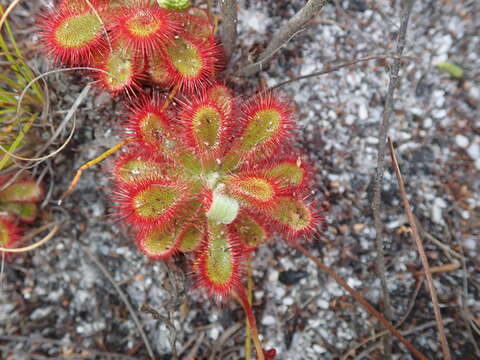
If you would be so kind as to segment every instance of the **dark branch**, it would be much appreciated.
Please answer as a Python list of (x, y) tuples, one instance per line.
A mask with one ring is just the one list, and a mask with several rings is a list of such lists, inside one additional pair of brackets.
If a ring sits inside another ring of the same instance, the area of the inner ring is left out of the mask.
[(404, 60), (412, 60), (415, 58), (403, 56), (404, 57), (393, 54), (382, 54), (378, 55), (374, 55), (352, 60), (333, 67), (328, 64), (325, 67), (328, 69), (296, 77), (285, 81), (275, 85), (268, 89), (270, 91), (284, 86), (295, 82), (301, 80), (315, 77), (334, 72), (339, 70), (345, 67), (351, 66), (361, 62), (367, 62), (373, 60), (383, 59), (390, 58)]
[(238, 76), (248, 77), (262, 70), (265, 63), (299, 32), (303, 29), (306, 24), (316, 15), (317, 15), (328, 1), (329, 0), (309, 0), (306, 5), (285, 24), (280, 29), (273, 37), (268, 46), (260, 55), (256, 63), (250, 64), (239, 70), (236, 74)]
[[(376, 241), (377, 257), (376, 262), (378, 275), (380, 279), (384, 300), (384, 312), (387, 320), (391, 321), (393, 316), (390, 297), (387, 286), (383, 234), (383, 227), (381, 217), (381, 190), (383, 186), (384, 165), (386, 150), (386, 139), (390, 124), (390, 119), (393, 111), (394, 93), (398, 83), (401, 63), (400, 59), (395, 59), (391, 70), (388, 90), (382, 120), (379, 131), (378, 140), (378, 154), (375, 178), (374, 194), (373, 205), (374, 221), (376, 232)], [(406, 35), (410, 16), (414, 0), (406, 0), (396, 47), (396, 55), (402, 56), (406, 41)], [(391, 358), (391, 339), (384, 337), (385, 353), (387, 358)]]
[(227, 64), (231, 58), (235, 48), (237, 39), (237, 0), (220, 0), (220, 9), (222, 17), (222, 31), (221, 35)]

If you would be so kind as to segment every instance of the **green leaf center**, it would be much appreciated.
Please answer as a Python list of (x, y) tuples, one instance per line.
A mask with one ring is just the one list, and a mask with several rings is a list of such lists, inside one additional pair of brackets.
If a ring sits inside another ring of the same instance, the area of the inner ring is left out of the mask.
[(69, 48), (79, 48), (87, 45), (96, 39), (100, 35), (102, 28), (102, 24), (95, 14), (82, 14), (73, 16), (66, 19), (60, 24), (55, 33), (56, 40), (63, 46)]

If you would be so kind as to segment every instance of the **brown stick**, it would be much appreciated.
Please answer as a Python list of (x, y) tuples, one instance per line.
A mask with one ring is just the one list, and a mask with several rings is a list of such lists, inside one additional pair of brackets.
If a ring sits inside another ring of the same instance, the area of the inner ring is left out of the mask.
[[(447, 272), (453, 271), (459, 269), (461, 265), (458, 263), (449, 263), (451, 264), (446, 264), (439, 266), (432, 267), (430, 268), (430, 272), (431, 274)], [(414, 273), (414, 276), (423, 276), (426, 274), (425, 271), (418, 271)]]
[[(390, 119), (393, 111), (394, 99), (394, 93), (398, 83), (401, 60), (396, 58), (390, 72), (389, 83), (382, 119), (379, 130), (378, 137), (378, 154), (375, 178), (373, 200), (373, 208), (374, 222), (376, 233), (376, 239), (375, 243), (377, 252), (376, 265), (377, 273), (380, 279), (381, 286), (384, 299), (384, 309), (386, 318), (392, 322), (393, 314), (390, 297), (387, 286), (383, 233), (383, 228), (381, 216), (382, 211), (381, 206), (381, 191), (383, 186), (384, 166), (386, 151), (386, 138), (390, 125)], [(408, 24), (413, 5), (414, 0), (406, 0), (404, 3), (404, 10), (396, 46), (396, 55), (401, 56), (405, 47)], [(391, 339), (384, 337), (385, 355), (387, 359), (391, 359)]]
[(80, 244), (81, 249), (85, 252), (90, 259), (110, 282), (124, 303), (132, 318), (144, 342), (147, 352), (152, 360), (155, 360), (155, 356), (151, 345), (148, 338), (136, 313), (129, 301), (127, 296), (115, 281), (106, 268), (91, 252), (84, 244)]
[(341, 69), (345, 67), (351, 66), (361, 62), (366, 62), (374, 60), (385, 59), (390, 58), (402, 60), (408, 60), (410, 61), (415, 59), (414, 57), (400, 56), (393, 54), (380, 54), (378, 55), (373, 55), (351, 60), (343, 63), (336, 66), (329, 67), (330, 63), (326, 65), (327, 69), (296, 77), (277, 84), (269, 88), (268, 91), (271, 91), (289, 84), (297, 81), (314, 77), (334, 72)]
[(431, 272), (427, 257), (419, 233), (411, 207), (407, 196), (403, 179), (397, 160), (391, 138), (389, 136), (388, 142), (391, 158), (399, 186), (405, 212), (412, 230), (412, 236), (416, 243), (426, 278), (433, 305), (434, 312), (439, 334), (444, 360), (450, 360), (451, 356), (447, 340), (438, 302), (436, 290), (434, 286)]
[(276, 53), (305, 26), (305, 24), (318, 14), (328, 1), (329, 0), (309, 0), (305, 6), (284, 24), (274, 36), (267, 47), (259, 56), (257, 62), (246, 66), (238, 71), (235, 75), (246, 77), (251, 76), (262, 70), (265, 63)]
[(376, 318), (389, 332), (405, 345), (412, 355), (421, 360), (429, 360), (407, 340), (403, 337), (399, 331), (378, 311), (361, 295), (352, 288), (339, 276), (331, 268), (326, 265), (318, 258), (311, 253), (298, 242), (294, 246), (313, 261), (314, 261), (319, 268), (331, 277), (342, 287), (359, 303), (364, 307), (366, 311)]
[(220, 0), (220, 11), (222, 15), (222, 30), (221, 34), (224, 51), (227, 65), (228, 65), (234, 51), (237, 39), (237, 0)]

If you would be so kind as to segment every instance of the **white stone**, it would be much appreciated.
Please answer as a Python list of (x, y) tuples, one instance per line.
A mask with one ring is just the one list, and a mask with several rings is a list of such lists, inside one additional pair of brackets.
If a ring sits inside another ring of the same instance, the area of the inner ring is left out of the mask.
[(215, 327), (210, 330), (210, 334), (209, 334), (211, 338), (215, 340), (216, 339), (219, 337), (220, 333), (219, 329)]
[(284, 297), (285, 295), (285, 289), (284, 291), (283, 287), (279, 287), (275, 289), (275, 295), (277, 299), (280, 299)]
[(247, 10), (241, 13), (245, 14), (244, 15), (244, 20), (246, 20), (246, 23), (247, 27), (256, 32), (261, 34), (265, 34), (266, 28), (269, 23), (270, 18), (263, 12), (261, 12), (253, 10)]
[(466, 136), (459, 134), (455, 136), (455, 141), (456, 145), (462, 148), (466, 148), (469, 144), (469, 140)]
[(435, 198), (431, 211), (432, 215), (432, 221), (433, 221), (438, 224), (444, 224), (444, 221), (442, 215), (442, 209), (447, 207), (447, 205), (443, 199), (439, 198)]
[(468, 147), (467, 152), (470, 157), (474, 160), (476, 160), (480, 158), (480, 142), (478, 138), (477, 138), (475, 142), (474, 142)]
[(477, 170), (480, 170), (480, 158), (479, 158), (475, 160), (475, 163), (474, 163)]
[(432, 127), (433, 123), (433, 120), (430, 118), (426, 118), (423, 122), (423, 126), (426, 128), (428, 128)]
[(362, 120), (366, 120), (368, 117), (368, 111), (366, 105), (363, 103), (361, 103), (358, 110), (358, 114), (360, 119)]
[(345, 123), (348, 125), (352, 125), (355, 121), (355, 117), (353, 115), (349, 114), (345, 117)]
[(376, 145), (378, 144), (378, 139), (377, 137), (369, 136), (371, 137), (367, 137), (366, 140), (367, 144)]
[(328, 301), (327, 301), (323, 299), (319, 299), (318, 301), (317, 299), (317, 306), (322, 309), (325, 310), (329, 309), (329, 305)]
[(412, 107), (411, 109), (410, 107), (410, 112), (414, 115), (421, 116), (419, 115), (423, 114), (424, 110), (419, 107)]
[(262, 321), (262, 325), (269, 326), (273, 325), (277, 322), (276, 321), (274, 317), (270, 315), (267, 315), (263, 317)]
[(466, 238), (463, 242), (464, 247), (467, 249), (471, 250), (475, 250), (479, 244), (479, 241), (473, 238)]
[(294, 301), (291, 297), (285, 297), (282, 302), (284, 305), (289, 306), (293, 305)]
[(317, 344), (314, 344), (313, 347), (314, 352), (317, 354), (322, 354), (326, 352), (327, 350), (321, 346)]
[(51, 313), (52, 309), (51, 307), (46, 307), (48, 308), (38, 308), (35, 310), (33, 312), (30, 316), (30, 319), (33, 320), (37, 320), (45, 317)]
[(270, 270), (269, 274), (268, 275), (268, 281), (271, 282), (276, 282), (278, 280), (279, 272), (275, 270)]
[(362, 283), (361, 281), (355, 278), (348, 278), (347, 281), (348, 285), (353, 288), (360, 286)]
[(445, 118), (446, 114), (447, 116), (447, 111), (444, 109), (437, 109), (432, 111), (432, 116), (435, 118), (440, 119)]

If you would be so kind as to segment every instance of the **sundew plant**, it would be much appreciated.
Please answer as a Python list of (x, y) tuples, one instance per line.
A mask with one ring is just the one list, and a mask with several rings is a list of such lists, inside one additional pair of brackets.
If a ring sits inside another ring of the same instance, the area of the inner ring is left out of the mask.
[(128, 109), (122, 131), (126, 144), (112, 167), (117, 217), (129, 225), (138, 248), (152, 260), (165, 260), (182, 255), (187, 257), (196, 286), (218, 301), (233, 297), (241, 303), (247, 315), (259, 359), (273, 358), (275, 351), (264, 352), (259, 342), (255, 320), (244, 283), (246, 259), (253, 256), (257, 247), (280, 235), (288, 242), (297, 242), (300, 238), (311, 236), (323, 223), (323, 217), (309, 200), (311, 172), (305, 157), (293, 148), (293, 131), (297, 116), (289, 102), (276, 93), (260, 92), (252, 97), (235, 96), (221, 76), (223, 57), (221, 46), (215, 39), (215, 26), (205, 11), (192, 5), (187, 1), (152, 1), (63, 0), (39, 20), (40, 32), (45, 51), (55, 65), (62, 64), (88, 73), (101, 88), (120, 98)]

